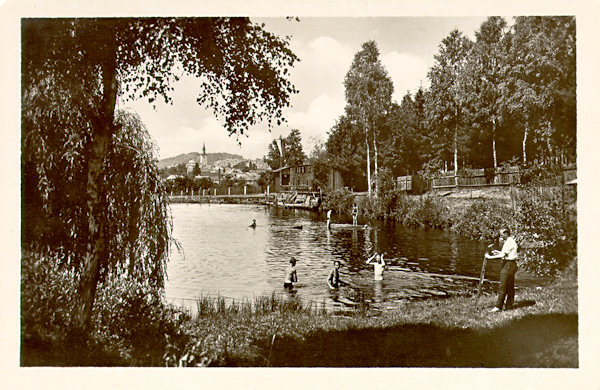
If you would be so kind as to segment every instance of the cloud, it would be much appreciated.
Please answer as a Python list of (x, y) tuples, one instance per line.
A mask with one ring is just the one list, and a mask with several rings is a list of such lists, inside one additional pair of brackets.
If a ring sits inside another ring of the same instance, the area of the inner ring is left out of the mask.
[(320, 36), (304, 44), (299, 44), (297, 48), (293, 48), (301, 59), (295, 66), (291, 73), (294, 83), (300, 93), (292, 97), (292, 105), (295, 109), (306, 110), (316, 96), (323, 94), (338, 98), (344, 96), (344, 77), (350, 66), (353, 56), (352, 48), (328, 36)]
[(393, 51), (381, 54), (381, 61), (386, 69), (394, 84), (394, 89), (393, 100), (400, 103), (404, 95), (409, 91), (414, 94), (419, 87), (421, 82), (424, 88), (428, 87), (429, 81), (427, 78), (427, 73), (429, 69), (429, 64), (422, 59), (413, 55), (406, 53), (400, 53)]
[(310, 138), (315, 137), (326, 139), (326, 133), (331, 129), (335, 122), (344, 111), (345, 103), (344, 99), (337, 98), (326, 95), (319, 95), (310, 103), (307, 110), (302, 112), (299, 111), (290, 113), (288, 121), (290, 128), (296, 128), (300, 130), (302, 138), (303, 147), (307, 155), (310, 151)]

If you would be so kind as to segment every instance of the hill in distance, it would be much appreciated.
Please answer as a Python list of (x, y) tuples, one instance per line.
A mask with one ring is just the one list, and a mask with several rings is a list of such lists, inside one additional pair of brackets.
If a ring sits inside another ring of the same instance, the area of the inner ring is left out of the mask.
[[(178, 155), (174, 157), (167, 158), (159, 160), (158, 164), (158, 168), (161, 169), (179, 164), (185, 164), (189, 161), (194, 160), (199, 163), (200, 159), (201, 153), (197, 152), (187, 153)], [(217, 161), (230, 158), (230, 159), (245, 160), (241, 155), (232, 154), (228, 153), (207, 153), (207, 161), (209, 165), (210, 165)]]

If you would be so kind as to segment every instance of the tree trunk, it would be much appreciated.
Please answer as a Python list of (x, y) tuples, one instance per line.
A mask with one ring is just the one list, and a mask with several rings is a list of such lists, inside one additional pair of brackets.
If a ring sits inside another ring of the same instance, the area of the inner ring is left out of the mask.
[(376, 187), (375, 190), (375, 197), (378, 197), (380, 185), (379, 179), (378, 162), (378, 155), (376, 139), (376, 133), (374, 132), (373, 146), (374, 148), (374, 171)]
[(528, 136), (529, 128), (529, 127), (528, 123), (525, 123), (524, 135), (522, 145), (523, 160), (523, 164), (526, 165), (527, 161), (526, 144)]
[(366, 131), (365, 138), (366, 144), (367, 160), (367, 172), (368, 192), (368, 196), (371, 197), (372, 193), (371, 179), (370, 168), (370, 148), (368, 138), (368, 131)]
[(458, 125), (459, 127), (458, 120), (458, 107), (455, 107), (455, 115), (456, 119), (454, 131), (454, 170), (455, 186), (458, 187)]
[(458, 152), (458, 130), (455, 126), (454, 137), (454, 170), (455, 186), (458, 187), (458, 172), (457, 168)]
[(89, 332), (90, 320), (99, 276), (100, 266), (106, 259), (106, 239), (104, 234), (106, 223), (106, 207), (103, 187), (103, 166), (106, 154), (109, 149), (114, 131), (114, 114), (117, 90), (116, 71), (116, 53), (113, 45), (109, 41), (108, 46), (112, 46), (113, 51), (107, 49), (106, 60), (101, 66), (103, 88), (102, 109), (102, 115), (95, 124), (95, 128), (90, 141), (90, 153), (87, 170), (87, 208), (89, 233), (87, 252), (85, 253), (78, 290), (78, 304), (75, 311), (75, 319), (76, 333), (82, 337), (86, 337)]
[(496, 131), (496, 119), (494, 115), (492, 118), (492, 140), (493, 156), (493, 160), (494, 168), (497, 169), (497, 162), (496, 143), (495, 137)]

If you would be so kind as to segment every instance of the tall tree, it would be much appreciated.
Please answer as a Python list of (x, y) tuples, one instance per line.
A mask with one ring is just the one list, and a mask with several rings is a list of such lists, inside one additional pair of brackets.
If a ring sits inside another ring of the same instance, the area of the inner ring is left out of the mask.
[(413, 102), (416, 124), (416, 139), (417, 137), (419, 163), (417, 169), (422, 169), (424, 164), (428, 161), (430, 161), (433, 155), (432, 148), (432, 143), (429, 137), (429, 126), (427, 122), (427, 92), (420, 86), (415, 94)]
[(431, 83), (427, 110), (430, 116), (431, 122), (440, 129), (440, 140), (444, 149), (451, 145), (450, 149), (453, 151), (454, 169), (458, 169), (459, 130), (461, 129), (465, 102), (465, 98), (461, 76), (465, 67), (467, 56), (473, 43), (458, 30), (454, 29), (442, 42), (439, 47), (439, 53), (434, 55), (435, 63), (428, 73)]
[(286, 156), (286, 163), (291, 166), (299, 165), (303, 164), (306, 159), (306, 156), (303, 150), (301, 141), (302, 141), (299, 129), (292, 129), (289, 135), (285, 138), (284, 143), (284, 152)]
[(318, 137), (310, 138), (313, 145), (309, 158), (310, 163), (313, 169), (314, 177), (313, 186), (316, 187), (325, 188), (328, 183), (328, 178), (330, 163), (325, 143)]
[(326, 148), (329, 159), (332, 166), (340, 171), (344, 180), (350, 187), (365, 190), (368, 186), (366, 178), (366, 173), (363, 167), (366, 160), (366, 149), (363, 142), (364, 138), (364, 132), (355, 121), (349, 118), (347, 114), (340, 116), (332, 128), (328, 133), (328, 138), (326, 142)]
[(387, 117), (388, 125), (391, 129), (391, 136), (388, 142), (385, 143), (383, 148), (386, 152), (387, 159), (383, 165), (389, 168), (394, 175), (405, 175), (417, 170), (420, 168), (419, 157), (419, 141), (418, 126), (415, 105), (409, 92), (403, 97), (401, 105), (393, 104), (390, 113)]
[(495, 16), (487, 19), (482, 23), (479, 30), (475, 32), (476, 39), (469, 56), (464, 73), (464, 91), (468, 105), (473, 115), (474, 121), (490, 131), (492, 143), (492, 153), (493, 167), (497, 168), (498, 164), (496, 147), (497, 135), (497, 130), (503, 114), (508, 94), (507, 79), (506, 74), (508, 69), (504, 41), (506, 22), (503, 18)]
[(267, 154), (264, 158), (264, 161), (268, 164), (270, 168), (274, 170), (280, 168), (281, 168), (285, 165), (284, 161), (284, 157), (283, 150), (280, 144), (278, 144), (277, 140), (273, 140), (267, 147)]
[(279, 143), (277, 140), (273, 140), (271, 144), (269, 144), (267, 154), (264, 159), (271, 168), (272, 169), (277, 169), (286, 166), (302, 165), (306, 159), (306, 156), (303, 150), (300, 132), (298, 129), (292, 129), (290, 133), (285, 138), (281, 138)]
[(346, 100), (350, 117), (360, 125), (364, 132), (367, 157), (367, 177), (369, 197), (372, 193), (370, 159), (370, 139), (373, 143), (375, 170), (375, 176), (378, 170), (377, 151), (377, 123), (380, 118), (388, 113), (391, 105), (391, 98), (393, 91), (393, 84), (379, 58), (379, 51), (375, 41), (367, 41), (362, 46), (362, 50), (356, 53), (350, 68), (346, 75), (344, 80)]
[[(244, 18), (88, 18), (84, 19), (23, 19), (22, 24), (22, 71), (23, 101), (33, 103), (32, 111), (44, 111), (58, 128), (65, 123), (79, 123), (83, 132), (80, 137), (86, 152), (84, 181), (77, 184), (84, 187), (86, 231), (81, 238), (85, 245), (76, 261), (80, 270), (78, 309), (75, 316), (81, 336), (87, 333), (98, 280), (112, 257), (108, 245), (106, 190), (106, 159), (115, 146), (114, 139), (119, 127), (115, 119), (115, 105), (118, 98), (146, 98), (151, 103), (160, 98), (170, 103), (171, 83), (184, 73), (198, 77), (198, 104), (210, 108), (224, 119), (225, 127), (230, 134), (242, 134), (257, 121), (264, 120), (282, 122), (282, 108), (289, 105), (289, 95), (296, 92), (287, 78), (288, 71), (297, 58), (288, 47), (288, 42), (280, 39)], [(71, 107), (75, 112), (62, 110), (57, 105), (37, 106), (36, 97), (53, 91), (62, 96), (79, 97)], [(31, 126), (42, 128), (49, 125), (32, 119)]]
[(507, 43), (510, 62), (510, 71), (508, 75), (510, 92), (509, 106), (513, 115), (522, 122), (524, 129), (522, 139), (522, 161), (528, 163), (528, 146), (533, 148), (534, 143), (545, 146), (539, 151), (541, 155), (549, 156), (552, 152), (553, 146), (571, 159), (575, 159), (576, 151), (576, 51), (575, 18), (566, 16), (537, 16), (535, 17), (517, 17), (507, 37)]

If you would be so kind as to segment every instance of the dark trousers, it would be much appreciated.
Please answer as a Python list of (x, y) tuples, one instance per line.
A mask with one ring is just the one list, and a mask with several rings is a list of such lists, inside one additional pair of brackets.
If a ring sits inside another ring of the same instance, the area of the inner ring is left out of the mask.
[(511, 309), (513, 305), (514, 299), (514, 283), (515, 275), (518, 269), (516, 261), (512, 260), (503, 260), (502, 265), (500, 276), (500, 283), (498, 291), (498, 297), (496, 305), (497, 309), (502, 309), (504, 305), (506, 297), (506, 309)]

